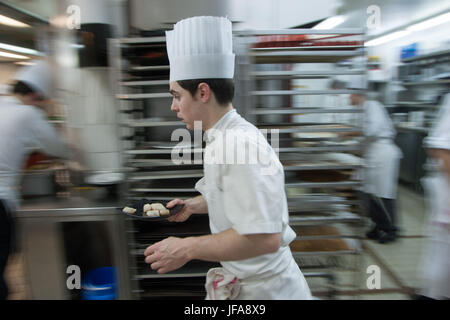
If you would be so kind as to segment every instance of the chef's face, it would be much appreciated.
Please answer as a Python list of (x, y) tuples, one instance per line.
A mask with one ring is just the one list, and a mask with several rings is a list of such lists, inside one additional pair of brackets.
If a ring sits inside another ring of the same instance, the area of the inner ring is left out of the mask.
[(177, 118), (181, 119), (182, 122), (186, 124), (187, 129), (192, 130), (194, 129), (194, 121), (201, 121), (202, 119), (201, 105), (199, 100), (188, 91), (183, 88), (176, 82), (170, 82), (170, 92), (173, 97), (171, 108), (172, 111), (177, 113)]

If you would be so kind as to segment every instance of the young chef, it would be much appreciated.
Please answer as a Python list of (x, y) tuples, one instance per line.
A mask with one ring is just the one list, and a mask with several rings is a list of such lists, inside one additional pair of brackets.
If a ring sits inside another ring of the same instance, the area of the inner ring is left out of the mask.
[[(377, 240), (381, 243), (387, 243), (396, 240), (396, 225), (395, 202), (397, 191), (398, 179), (400, 160), (402, 156), (401, 150), (397, 147), (393, 141), (396, 133), (391, 120), (384, 106), (377, 101), (366, 99), (366, 95), (362, 93), (358, 94), (350, 94), (350, 100), (352, 105), (364, 108), (364, 112), (363, 129), (366, 142), (365, 149), (366, 168), (364, 174), (364, 191), (370, 217), (375, 224), (373, 228), (366, 234), (368, 238)], [(363, 76), (355, 76), (350, 82), (348, 88), (358, 90), (365, 90), (367, 86)]]
[[(177, 22), (173, 30), (166, 33), (168, 54), (170, 63), (170, 91), (174, 97), (171, 108), (190, 130), (194, 128), (194, 121), (200, 121), (206, 138), (204, 177), (197, 182), (196, 188), (202, 195), (184, 201), (176, 199), (167, 204), (168, 208), (184, 202), (184, 209), (169, 220), (180, 222), (185, 221), (191, 214), (208, 213), (212, 235), (182, 238), (170, 237), (145, 249), (145, 261), (160, 274), (180, 268), (189, 261), (195, 259), (220, 262), (223, 268), (215, 268), (208, 271), (206, 286), (208, 299), (311, 299), (310, 291), (302, 273), (293, 258), (289, 244), (296, 236), (289, 224), (287, 201), (284, 186), (283, 168), (276, 154), (256, 127), (249, 123), (238, 114), (231, 103), (233, 97), (234, 55), (232, 51), (232, 28), (229, 19), (217, 17), (194, 17)], [(229, 152), (231, 148), (224, 137), (229, 135), (236, 139), (237, 153), (243, 153), (258, 149), (260, 159), (265, 159), (274, 170), (266, 170), (261, 161), (232, 162), (219, 160), (222, 151)]]
[(13, 95), (4, 97), (0, 101), (0, 300), (7, 299), (8, 289), (3, 275), (11, 249), (12, 241), (12, 223), (11, 212), (17, 208), (18, 202), (18, 185), (20, 178), (20, 174), (27, 156), (33, 151), (38, 150), (49, 155), (65, 158), (68, 154), (68, 150), (56, 130), (47, 120), (46, 114), (42, 109), (46, 98), (50, 98), (51, 90), (51, 73), (49, 65), (43, 61), (39, 61), (34, 65), (21, 69), (15, 77), (16, 82), (13, 88)]

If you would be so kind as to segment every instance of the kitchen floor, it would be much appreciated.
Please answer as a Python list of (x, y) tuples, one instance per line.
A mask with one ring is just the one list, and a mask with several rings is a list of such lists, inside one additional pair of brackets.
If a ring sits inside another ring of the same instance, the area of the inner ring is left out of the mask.
[[(397, 203), (397, 210), (399, 234), (399, 238), (394, 242), (386, 244), (381, 244), (376, 241), (370, 240), (363, 240), (362, 245), (364, 252), (362, 259), (362, 268), (360, 268), (360, 281), (358, 294), (354, 295), (338, 295), (336, 299), (360, 299), (364, 300), (371, 299), (405, 300), (414, 299), (414, 295), (421, 286), (422, 255), (426, 249), (428, 240), (427, 235), (427, 211), (425, 205), (424, 197), (405, 186), (399, 184), (399, 193)], [(367, 268), (372, 265), (378, 266), (380, 269), (381, 282), (380, 289), (368, 289), (367, 282), (373, 271), (367, 273)], [(344, 283), (346, 276), (350, 282), (353, 275), (343, 274), (342, 278)]]
[[(355, 290), (355, 286), (350, 289), (350, 285), (355, 283), (354, 273), (342, 271), (337, 273), (337, 288), (338, 292), (334, 299), (388, 299), (405, 300), (412, 299), (416, 289), (421, 285), (420, 275), (421, 265), (421, 258), (427, 244), (426, 229), (427, 214), (425, 208), (424, 198), (407, 187), (399, 185), (399, 197), (397, 201), (398, 223), (400, 230), (400, 236), (396, 242), (383, 244), (370, 240), (363, 240), (362, 245), (364, 252), (358, 268), (359, 272), (359, 289)], [(11, 256), (6, 272), (6, 277), (10, 287), (10, 294), (9, 299), (16, 300), (27, 299), (27, 283), (24, 268), (24, 257), (19, 253)], [(366, 272), (370, 265), (378, 266), (380, 271), (380, 289), (369, 289), (366, 284), (371, 274)], [(318, 283), (319, 279), (307, 278), (312, 290)]]

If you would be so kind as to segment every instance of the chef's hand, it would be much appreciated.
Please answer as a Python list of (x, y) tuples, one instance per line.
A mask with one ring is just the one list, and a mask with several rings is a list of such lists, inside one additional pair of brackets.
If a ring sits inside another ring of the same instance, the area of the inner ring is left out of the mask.
[(188, 244), (189, 240), (186, 238), (169, 237), (148, 247), (147, 248), (144, 253), (145, 257), (145, 262), (151, 265), (152, 269), (157, 271), (160, 274), (169, 272), (178, 269), (187, 263), (190, 259), (187, 254), (189, 250)]
[(168, 218), (168, 221), (173, 222), (183, 222), (187, 220), (194, 212), (191, 207), (190, 205), (190, 201), (188, 200), (184, 201), (180, 199), (175, 199), (166, 204), (166, 208), (170, 209), (179, 204), (184, 204), (184, 207), (176, 214)]

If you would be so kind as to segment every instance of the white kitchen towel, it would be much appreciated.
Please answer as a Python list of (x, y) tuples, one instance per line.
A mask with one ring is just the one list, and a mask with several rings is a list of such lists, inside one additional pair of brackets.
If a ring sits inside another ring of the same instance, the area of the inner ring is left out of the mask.
[(213, 268), (208, 271), (206, 278), (206, 282), (205, 286), (207, 293), (206, 300), (230, 300), (235, 298), (239, 294), (240, 288), (240, 283), (238, 278), (227, 270), (223, 268)]

